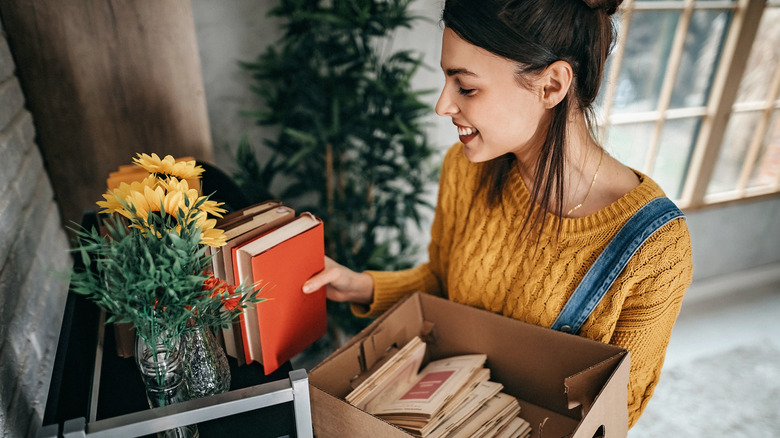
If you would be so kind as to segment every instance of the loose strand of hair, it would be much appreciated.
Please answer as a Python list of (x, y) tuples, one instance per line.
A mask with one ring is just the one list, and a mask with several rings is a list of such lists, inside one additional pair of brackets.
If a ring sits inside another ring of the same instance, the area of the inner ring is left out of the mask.
[(553, 116), (546, 135), (545, 144), (539, 156), (533, 177), (534, 185), (530, 192), (530, 207), (520, 231), (520, 238), (523, 239), (533, 231), (537, 231), (534, 252), (538, 248), (543, 231), (547, 214), (552, 212), (555, 219), (553, 239), (557, 239), (561, 231), (564, 199), (564, 176), (566, 132), (569, 102), (568, 94), (553, 110)]

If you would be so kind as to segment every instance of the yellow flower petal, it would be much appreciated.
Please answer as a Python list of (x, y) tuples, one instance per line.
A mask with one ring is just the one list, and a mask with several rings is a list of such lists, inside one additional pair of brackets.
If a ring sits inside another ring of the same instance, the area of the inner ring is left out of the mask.
[(210, 200), (206, 200), (200, 208), (203, 211), (213, 216), (219, 217), (223, 217), (222, 214), (227, 212), (227, 210), (219, 207), (225, 203)]
[(153, 174), (165, 175), (175, 177), (182, 179), (195, 179), (199, 178), (204, 169), (193, 160), (189, 161), (181, 161), (177, 162), (171, 155), (167, 155), (161, 160), (158, 155), (154, 153), (150, 155), (138, 153), (133, 162)]
[(135, 209), (135, 217), (139, 219), (145, 223), (150, 209), (149, 203), (143, 193), (139, 192), (131, 192), (127, 200), (129, 205), (132, 205)]
[(126, 209), (124, 203), (128, 202), (131, 193), (136, 192), (144, 192), (145, 188), (149, 187), (151, 188), (156, 187), (158, 182), (156, 178), (151, 175), (140, 181), (135, 181), (130, 184), (123, 182), (117, 188), (102, 195), (105, 201), (98, 201), (97, 205), (104, 209), (100, 213), (112, 213), (116, 212), (122, 214), (127, 217), (126, 213), (121, 212)]
[(166, 213), (171, 215), (176, 216), (180, 209), (186, 213), (188, 209), (184, 205), (182, 192), (178, 191), (168, 192), (164, 200), (164, 206)]
[(212, 228), (202, 232), (201, 239), (200, 243), (203, 244), (214, 247), (219, 247), (225, 245), (226, 241), (226, 237), (224, 234), (223, 230), (219, 229)]

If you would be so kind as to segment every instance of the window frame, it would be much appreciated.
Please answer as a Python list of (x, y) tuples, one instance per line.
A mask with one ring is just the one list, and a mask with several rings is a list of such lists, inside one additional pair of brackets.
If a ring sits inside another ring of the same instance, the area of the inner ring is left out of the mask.
[[(659, 152), (664, 126), (669, 120), (699, 117), (700, 125), (687, 170), (682, 182), (681, 195), (674, 201), (682, 208), (689, 210), (750, 199), (780, 195), (780, 174), (772, 187), (747, 188), (774, 111), (780, 110), (780, 63), (775, 70), (768, 99), (762, 103), (736, 103), (739, 88), (764, 11), (769, 7), (780, 7), (780, 0), (739, 0), (733, 1), (701, 0), (651, 1), (627, 0), (620, 6), (618, 41), (628, 41), (631, 19), (635, 11), (680, 12), (656, 108), (651, 111), (612, 114), (612, 110), (625, 48), (624, 44), (617, 45), (611, 59), (598, 126), (600, 138), (606, 138), (611, 126), (647, 122), (655, 124), (650, 146), (646, 152), (644, 167), (638, 170), (648, 175), (652, 173)], [(714, 68), (713, 82), (704, 106), (677, 108), (669, 108), (691, 18), (694, 12), (703, 10), (731, 10), (732, 14), (721, 50), (720, 58)], [(707, 189), (714, 171), (731, 114), (762, 111), (756, 131), (748, 147), (737, 190), (707, 195)]]

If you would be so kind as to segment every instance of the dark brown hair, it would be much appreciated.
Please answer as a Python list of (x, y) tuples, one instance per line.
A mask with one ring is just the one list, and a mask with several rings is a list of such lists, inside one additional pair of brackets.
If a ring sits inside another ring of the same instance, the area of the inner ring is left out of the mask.
[[(446, 0), (442, 15), (443, 23), (465, 41), (517, 63), (516, 77), (521, 85), (531, 75), (541, 73), (546, 67), (559, 60), (567, 61), (573, 69), (573, 82), (566, 97), (554, 108), (544, 144), (533, 172), (534, 184), (531, 195), (532, 206), (538, 204), (540, 208), (531, 208), (522, 228), (541, 226), (545, 213), (552, 211), (562, 217), (567, 118), (570, 108), (583, 112), (589, 128), (593, 133), (593, 105), (600, 87), (606, 61), (614, 40), (614, 30), (610, 16), (614, 13), (622, 0)], [(509, 154), (486, 163), (482, 167), (479, 189), (486, 193), (488, 205), (494, 206), (502, 202), (502, 195), (509, 172), (516, 161), (514, 155)]]

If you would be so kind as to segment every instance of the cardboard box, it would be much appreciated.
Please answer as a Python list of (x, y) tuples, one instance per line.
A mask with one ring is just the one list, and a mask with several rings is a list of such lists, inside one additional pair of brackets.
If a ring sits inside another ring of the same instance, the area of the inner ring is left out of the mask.
[(430, 360), (466, 353), (486, 353), (492, 380), (504, 384), (504, 391), (518, 398), (522, 407), (521, 416), (533, 425), (533, 438), (584, 437), (604, 436), (608, 438), (626, 437), (627, 433), (627, 391), (629, 368), (629, 351), (618, 347), (528, 324), (486, 311), (454, 303), (445, 299), (418, 293), (403, 300), (314, 368), (309, 374), (314, 431), (317, 438), (367, 436), (372, 438), (412, 436), (402, 430), (345, 402), (344, 398), (353, 388), (354, 382), (373, 370), (393, 344), (399, 348), (418, 334), (427, 342)]

